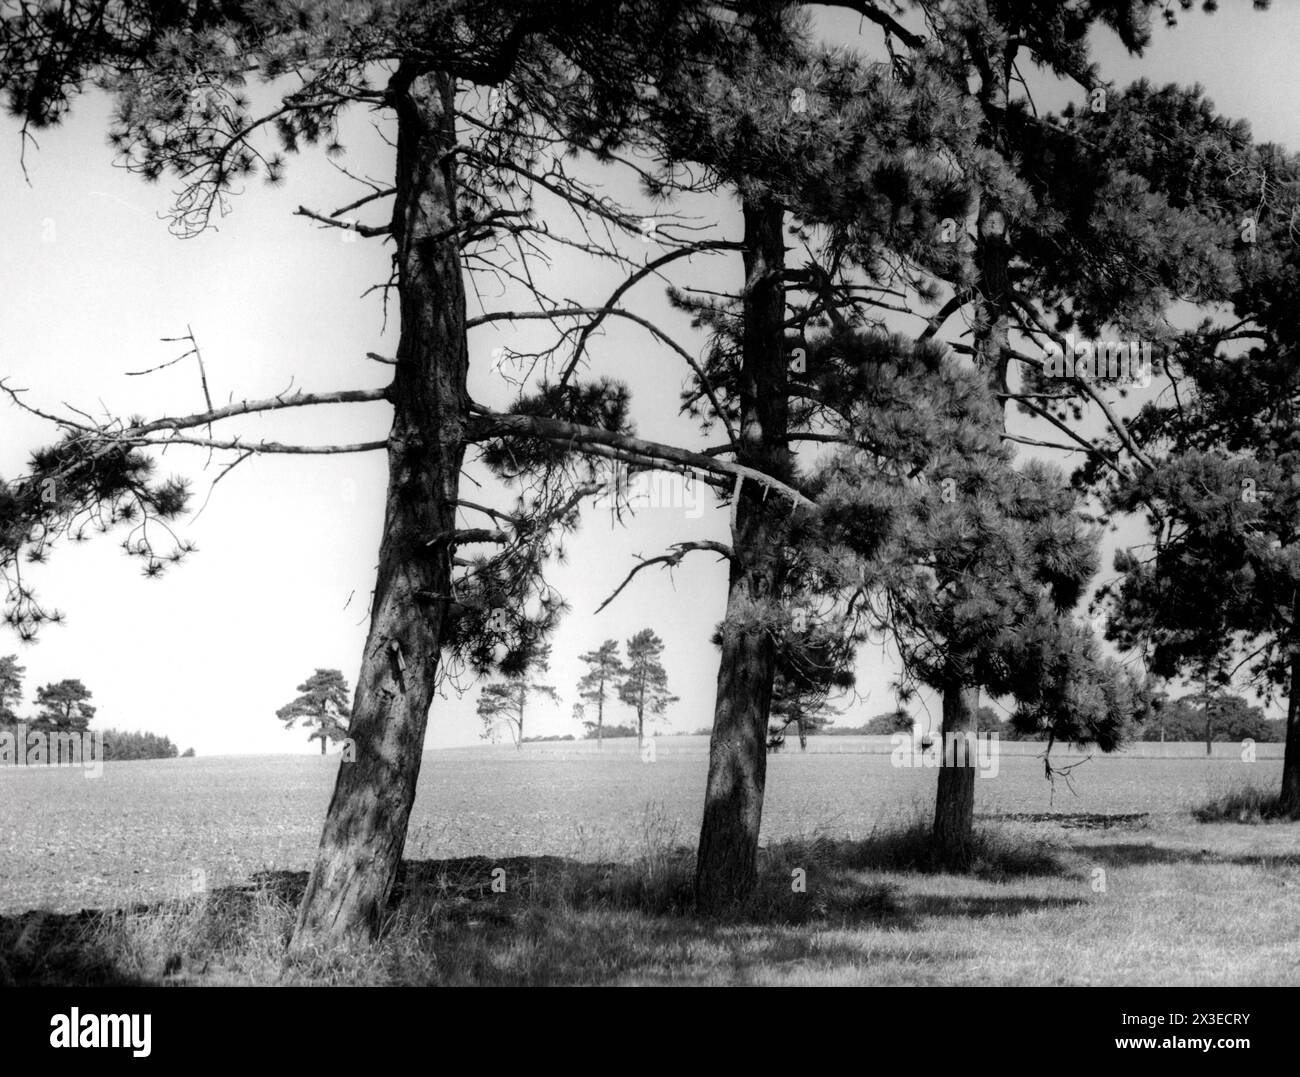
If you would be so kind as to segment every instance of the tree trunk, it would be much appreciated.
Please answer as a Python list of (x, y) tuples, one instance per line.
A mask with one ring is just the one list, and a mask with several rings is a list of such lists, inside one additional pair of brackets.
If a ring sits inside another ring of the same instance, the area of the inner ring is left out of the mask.
[(356, 761), (341, 761), (315, 864), (304, 896), (292, 945), (296, 952), (351, 936), (373, 937), (378, 931), (398, 868), (416, 788), (429, 708), (432, 700), (450, 584), (454, 515), (467, 414), (465, 300), (455, 228), (457, 218), (453, 162), (446, 153), (455, 143), (453, 79), (443, 75), (414, 75), (401, 67), (388, 85), (398, 121), (396, 192), (393, 220), (401, 314), (392, 401), (394, 413), (388, 448), (388, 489), (370, 626), (358, 678), (350, 732)]
[(323, 735), (320, 739), (321, 752), (322, 756), (326, 754), (326, 739)]
[[(749, 896), (756, 885), (758, 841), (765, 781), (767, 733), (775, 672), (775, 645), (770, 624), (780, 612), (781, 557), (791, 505), (750, 483), (740, 485), (734, 506), (728, 601), (723, 628), (705, 805), (697, 858), (695, 886), (697, 904), (704, 912), (718, 911)], [(786, 479), (790, 469), (786, 443), (788, 370), (783, 327), (785, 303), (781, 277), (784, 261), (783, 210), (777, 204), (746, 199), (744, 206), (745, 236), (745, 276), (743, 342), (738, 391), (740, 406), (740, 462)]]
[(1300, 819), (1300, 650), (1296, 650), (1291, 659), (1291, 670), (1281, 792), (1279, 803), (1280, 810), (1293, 819)]
[(804, 720), (800, 717), (798, 724), (799, 739), (801, 751), (806, 751), (807, 743), (807, 730)]
[(969, 869), (973, 853), (973, 815), (977, 754), (973, 738), (976, 734), (979, 697), (979, 689), (952, 686), (944, 690), (942, 701), (943, 716), (941, 746), (941, 767), (938, 778), (933, 834), (939, 864), (950, 870), (963, 872)]

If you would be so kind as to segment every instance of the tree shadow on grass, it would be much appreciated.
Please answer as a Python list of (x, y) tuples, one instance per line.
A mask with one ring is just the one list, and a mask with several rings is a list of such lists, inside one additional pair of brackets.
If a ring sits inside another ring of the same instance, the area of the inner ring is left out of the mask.
[(1148, 843), (1099, 843), (1079, 844), (1074, 847), (1078, 854), (1094, 862), (1098, 862), (1110, 867), (1125, 867), (1184, 864), (1201, 865), (1227, 865), (1256, 867), (1266, 870), (1300, 867), (1300, 854), (1272, 854), (1268, 853), (1224, 854), (1208, 850)]
[[(206, 969), (259, 970), (260, 977), (285, 983), (593, 984), (600, 983), (748, 983), (783, 978), (854, 978), (875, 962), (902, 959), (880, 941), (882, 933), (905, 933), (906, 962), (937, 975), (944, 965), (971, 956), (954, 949), (922, 946), (925, 919), (938, 916), (1007, 916), (1075, 902), (1008, 893), (972, 897), (927, 893), (900, 898), (898, 884), (881, 882), (879, 872), (907, 873), (920, 854), (895, 834), (857, 842), (820, 839), (776, 844), (761, 851), (759, 883), (751, 900), (721, 916), (696, 915), (692, 899), (694, 851), (688, 847), (654, 848), (632, 862), (585, 862), (558, 857), (476, 857), (402, 862), (379, 940), (321, 953), (277, 967), (307, 881), (306, 872), (265, 872), (198, 898), (111, 912), (86, 911), (72, 916), (32, 913), (0, 921), (0, 957), (7, 982), (27, 984), (203, 983)], [(1021, 847), (985, 845), (985, 875), (1043, 874), (1056, 862)]]
[(976, 815), (977, 819), (1002, 822), (1025, 823), (1051, 823), (1066, 829), (1104, 830), (1113, 829), (1145, 829), (1151, 824), (1151, 812), (1132, 813), (1042, 812), (1024, 813), (1006, 812)]
[(95, 910), (85, 910), (70, 915), (35, 910), (10, 917), (0, 916), (0, 986), (42, 986), (65, 985), (92, 986), (143, 986), (152, 982), (120, 969), (111, 951), (98, 937), (97, 927), (105, 914)]

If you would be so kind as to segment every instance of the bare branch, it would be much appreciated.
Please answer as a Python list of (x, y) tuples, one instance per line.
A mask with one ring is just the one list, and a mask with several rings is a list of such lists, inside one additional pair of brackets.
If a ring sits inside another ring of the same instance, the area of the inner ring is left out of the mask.
[(668, 252), (656, 259), (651, 260), (623, 281), (600, 308), (601, 312), (584, 328), (574, 348), (574, 353), (559, 380), (559, 385), (564, 386), (580, 361), (587, 341), (591, 335), (626, 292), (648, 276), (655, 274), (664, 266), (680, 258), (705, 251), (743, 250), (743, 242), (718, 240), (700, 242)]
[(330, 217), (340, 217), (345, 213), (358, 208), (372, 201), (395, 194), (397, 188), (391, 187), (384, 190), (379, 190), (364, 196), (332, 212)]
[(460, 529), (454, 532), (453, 540), (456, 545), (480, 543), (506, 544), (509, 540), (505, 533), (498, 529), (476, 528)]
[(155, 439), (126, 436), (115, 436), (110, 434), (106, 437), (124, 444), (161, 447), (173, 445), (190, 445), (225, 450), (235, 450), (246, 453), (265, 453), (323, 455), (375, 451), (387, 448), (387, 440), (338, 445), (323, 445), (317, 446), (288, 444), (270, 441), (246, 442), (240, 437), (224, 440), (176, 435)]
[(630, 571), (625, 579), (594, 612), (600, 613), (629, 585), (637, 573), (656, 564), (662, 564), (670, 569), (677, 566), (688, 552), (700, 550), (716, 552), (722, 558), (731, 559), (734, 555), (731, 547), (717, 541), (704, 540), (700, 541), (674, 543), (671, 548), (674, 552), (643, 560)]
[(648, 319), (621, 308), (570, 307), (551, 310), (504, 312), (480, 316), (466, 321), (467, 329), (480, 325), (499, 321), (528, 320), (551, 320), (561, 317), (573, 317), (598, 314), (602, 317), (609, 316), (621, 317), (640, 325), (682, 357), (699, 379), (703, 388), (733, 445), (737, 443), (737, 436), (726, 414), (706, 373), (695, 358), (681, 345)]
[(346, 220), (340, 221), (319, 213), (307, 209), (300, 205), (293, 214), (304, 216), (321, 223), (326, 226), (355, 232), (365, 238), (391, 234), (391, 225), (375, 226), (367, 226), (354, 221)]
[(971, 297), (969, 291), (960, 288), (932, 317), (928, 319), (926, 328), (917, 339), (917, 343), (922, 343), (937, 334), (949, 317), (968, 301)]

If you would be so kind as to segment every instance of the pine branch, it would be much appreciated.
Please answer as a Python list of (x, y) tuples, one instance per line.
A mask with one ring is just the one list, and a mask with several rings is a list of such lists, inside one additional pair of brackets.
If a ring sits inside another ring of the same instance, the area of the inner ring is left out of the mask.
[(515, 312), (511, 311), (479, 316), (466, 322), (467, 328), (498, 321), (529, 320), (552, 320), (556, 318), (593, 315), (622, 317), (642, 326), (659, 340), (680, 355), (699, 379), (703, 390), (713, 406), (733, 445), (737, 443), (737, 436), (709, 378), (694, 356), (651, 321), (627, 310), (608, 307), (603, 308), (587, 307), (572, 307), (549, 310)]
[(696, 243), (671, 251), (649, 262), (625, 279), (611, 294), (594, 319), (584, 327), (574, 348), (574, 353), (559, 380), (559, 385), (563, 387), (575, 370), (585, 350), (587, 341), (606, 316), (614, 309), (624, 294), (646, 277), (655, 274), (664, 266), (680, 258), (704, 251), (743, 250), (743, 242), (718, 240)]
[(396, 187), (388, 187), (390, 188), (377, 190), (333, 211), (329, 216), (336, 218), (341, 216), (345, 213), (358, 208), (372, 201), (395, 194)]
[(641, 560), (639, 564), (632, 569), (624, 580), (595, 611), (597, 614), (616, 599), (638, 573), (644, 569), (656, 564), (662, 564), (670, 568), (677, 566), (688, 552), (703, 550), (715, 552), (725, 558), (730, 559), (734, 556), (732, 548), (720, 542), (706, 540), (675, 543), (671, 547), (675, 552)]
[(603, 447), (628, 453), (644, 460), (683, 465), (712, 476), (727, 476), (754, 481), (762, 487), (779, 492), (798, 506), (811, 508), (814, 504), (807, 496), (785, 483), (753, 468), (711, 457), (707, 455), (598, 428), (553, 418), (528, 415), (491, 413), (483, 411), (467, 426), (466, 441), (475, 442), (495, 437), (528, 436), (551, 442), (570, 445), (577, 451), (608, 455), (595, 451)]
[(140, 446), (166, 447), (179, 444), (256, 454), (265, 453), (314, 455), (342, 454), (375, 451), (387, 448), (387, 440), (335, 445), (310, 445), (288, 444), (273, 441), (245, 442), (240, 437), (224, 440), (174, 435), (159, 439), (118, 437), (113, 439), (119, 443)]
[(959, 289), (927, 322), (926, 328), (917, 339), (918, 344), (924, 342), (937, 334), (949, 317), (968, 302), (971, 298), (971, 293), (964, 289)]
[[(1154, 470), (1154, 464), (1137, 445), (1123, 422), (1104, 398), (1087, 380), (1076, 377), (1072, 380), (1099, 408), (1118, 437), (1134, 458), (1148, 471)], [(1012, 291), (1011, 296), (1017, 308), (1029, 317), (1038, 331), (1057, 343), (1064, 355), (1068, 350), (1067, 341), (1048, 327), (1045, 321), (1028, 300), (1018, 292)]]
[(375, 226), (362, 225), (358, 222), (344, 220), (340, 221), (333, 218), (307, 209), (301, 205), (294, 211), (294, 215), (304, 216), (321, 223), (326, 226), (354, 232), (366, 238), (378, 236), (391, 234), (391, 225)]
[(845, 8), (858, 14), (883, 28), (887, 33), (897, 37), (910, 49), (919, 50), (925, 46), (925, 38), (906, 29), (892, 16), (868, 0), (829, 0), (828, 6)]
[(505, 533), (498, 529), (475, 528), (461, 529), (454, 532), (453, 540), (456, 545), (480, 543), (506, 544), (509, 540)]

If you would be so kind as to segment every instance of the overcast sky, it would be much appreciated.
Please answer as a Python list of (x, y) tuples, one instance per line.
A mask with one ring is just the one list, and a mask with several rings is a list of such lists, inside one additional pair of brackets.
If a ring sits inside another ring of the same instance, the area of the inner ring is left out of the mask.
[[(202, 348), (214, 400), (266, 397), (293, 385), (310, 391), (382, 386), (391, 371), (363, 356), (394, 353), (394, 332), (383, 333), (379, 297), (358, 297), (386, 277), (389, 247), (322, 228), (292, 213), (300, 203), (325, 212), (357, 198), (359, 189), (312, 151), (291, 160), (284, 186), (250, 185), (213, 232), (180, 242), (159, 219), (171, 191), (113, 167), (105, 136), (109, 102), (94, 93), (78, 100), (72, 117), (26, 153), (30, 186), (18, 168), (18, 128), (0, 120), (7, 158), (0, 177), (0, 374), (38, 406), (154, 416), (200, 410), (204, 399), (189, 361), (146, 377), (125, 376), (172, 359), (185, 346), (159, 342), (192, 329)], [(118, 547), (121, 533), (58, 549), (50, 564), (31, 573), (43, 597), (69, 615), (66, 626), (47, 628), (33, 647), (0, 639), (0, 654), (17, 651), (27, 669), (28, 705), (37, 685), (71, 676), (86, 682), (100, 710), (94, 726), (151, 730), (204, 754), (312, 751), (301, 731), (284, 732), (273, 715), (315, 667), (337, 667), (356, 680), (381, 523), (386, 468), (383, 453), (315, 458), (272, 456), (249, 459), (216, 488), (206, 509), (179, 529), (200, 551), (160, 580), (148, 581)], [(626, 528), (593, 509), (567, 544), (569, 560), (549, 575), (573, 608), (554, 640), (551, 677), (563, 700), (530, 715), (531, 733), (581, 733), (571, 715), (582, 652), (650, 626), (663, 638), (671, 689), (680, 697), (663, 730), (688, 731), (711, 725), (718, 654), (708, 640), (725, 607), (725, 567), (708, 554), (694, 554), (672, 575), (647, 572), (599, 617), (593, 611), (623, 578), (637, 553), (654, 555), (679, 539), (726, 538), (726, 516), (707, 489), (675, 479), (662, 484), (668, 503), (642, 510)], [(1220, 112), (1249, 119), (1259, 138), (1300, 146), (1300, 88), (1291, 76), (1300, 9), (1287, 3), (1261, 14), (1239, 0), (1212, 17), (1191, 13), (1171, 32), (1160, 26), (1145, 58), (1131, 60), (1108, 35), (1095, 42), (1104, 77), (1123, 85), (1134, 78), (1204, 84)], [(640, 435), (681, 444), (706, 445), (692, 422), (675, 415), (686, 368), (633, 325), (615, 324), (593, 346), (591, 371), (628, 382)], [(284, 441), (351, 442), (384, 437), (391, 417), (383, 405), (352, 405), (277, 414), (228, 428)], [(480, 402), (505, 407), (513, 390), (494, 370), (493, 348), (524, 345), (529, 336), (483, 327), (471, 333), (471, 392)], [(839, 721), (854, 725), (895, 705), (889, 685), (898, 672), (881, 648), (861, 656), (857, 701)], [(0, 404), (0, 478), (16, 478), (32, 449), (53, 440), (48, 426)], [(427, 742), (433, 747), (477, 742), (474, 685), (434, 703)], [(600, 302), (619, 280), (610, 270), (576, 257), (557, 259), (550, 279), (557, 293), (581, 302)], [(387, 181), (392, 154), (360, 112), (344, 118), (349, 169)], [(664, 303), (662, 283), (643, 284), (632, 305), (698, 353), (704, 342)], [(733, 291), (740, 283), (739, 256), (719, 257), (690, 266), (680, 278)], [(162, 468), (194, 478), (198, 510), (221, 463), (203, 471), (204, 453), (171, 451)], [(730, 238), (740, 238), (735, 206), (722, 199), (689, 207)], [(850, 17), (826, 23), (837, 39), (874, 52), (879, 36)], [(1030, 77), (1040, 111), (1084, 98), (1079, 88), (1048, 86)], [(498, 309), (511, 298), (488, 291), (470, 310)], [(359, 216), (377, 224), (387, 215), (385, 210)]]

